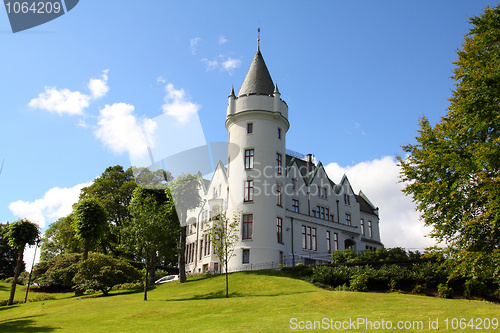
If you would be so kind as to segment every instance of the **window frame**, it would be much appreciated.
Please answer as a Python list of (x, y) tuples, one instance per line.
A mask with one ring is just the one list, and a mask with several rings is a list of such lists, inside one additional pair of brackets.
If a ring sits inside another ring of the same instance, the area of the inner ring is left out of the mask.
[(281, 175), (282, 173), (282, 155), (280, 153), (276, 153), (276, 162), (277, 174)]
[(250, 249), (242, 249), (242, 264), (249, 264), (250, 262)]
[(283, 220), (281, 217), (277, 217), (277, 239), (278, 243), (283, 244)]
[(254, 180), (252, 179), (246, 179), (244, 185), (244, 202), (253, 202), (254, 196)]
[(253, 148), (251, 149), (245, 149), (245, 156), (244, 154), (245, 162), (245, 168), (246, 170), (250, 170), (254, 168), (254, 160), (255, 152)]
[(243, 214), (242, 223), (242, 240), (249, 240), (253, 239), (253, 214)]

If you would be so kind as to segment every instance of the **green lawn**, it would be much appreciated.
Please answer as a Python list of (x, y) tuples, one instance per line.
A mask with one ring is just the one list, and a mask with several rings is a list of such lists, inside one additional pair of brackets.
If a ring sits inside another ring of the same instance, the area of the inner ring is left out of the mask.
[[(277, 332), (300, 331), (299, 324), (305, 326), (308, 321), (319, 321), (323, 325), (335, 325), (336, 320), (347, 327), (349, 320), (355, 321), (365, 318), (374, 324), (391, 321), (394, 329), (399, 321), (422, 321), (424, 330), (407, 329), (403, 332), (429, 332), (429, 320), (439, 319), (439, 332), (452, 332), (452, 318), (500, 318), (500, 305), (476, 301), (440, 299), (422, 296), (380, 293), (337, 292), (323, 290), (306, 282), (285, 277), (280, 272), (264, 271), (234, 273), (230, 275), (230, 299), (224, 298), (224, 275), (193, 279), (184, 284), (173, 282), (158, 286), (148, 294), (149, 301), (143, 301), (143, 294), (124, 291), (114, 292), (108, 297), (76, 298), (69, 294), (57, 294), (55, 300), (48, 300), (0, 308), (0, 332), (49, 332), (56, 331), (79, 332)], [(8, 298), (9, 286), (0, 283), (0, 299)], [(379, 332), (380, 330), (366, 330), (364, 325), (359, 325), (359, 331)], [(19, 288), (16, 299), (24, 299), (24, 294)], [(449, 318), (449, 330), (445, 329), (445, 318)], [(478, 330), (469, 328), (457, 331), (465, 332)], [(298, 328), (292, 331), (291, 326)]]

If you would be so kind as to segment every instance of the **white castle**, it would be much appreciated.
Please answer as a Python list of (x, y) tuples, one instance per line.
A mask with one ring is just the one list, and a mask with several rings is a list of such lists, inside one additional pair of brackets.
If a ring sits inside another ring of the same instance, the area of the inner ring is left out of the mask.
[(312, 155), (302, 156), (286, 149), (286, 134), (290, 126), (288, 119), (288, 106), (280, 97), (278, 87), (273, 82), (259, 48), (258, 48), (238, 94), (232, 90), (229, 96), (225, 126), (229, 134), (229, 143), (227, 167), (219, 161), (211, 180), (203, 180), (201, 194), (203, 205), (199, 208), (189, 212), (186, 242), (186, 273), (196, 273), (211, 270), (219, 271), (220, 266), (208, 233), (211, 219), (222, 209), (230, 219), (235, 212), (240, 218), (239, 238), (228, 266), (230, 271), (275, 268), (280, 264), (290, 266), (299, 263), (310, 264), (331, 261), (331, 251), (349, 249), (356, 251), (373, 250), (382, 247), (379, 230), (379, 212), (364, 193), (354, 194), (350, 183), (345, 175), (338, 184), (330, 180), (321, 162), (316, 163)]

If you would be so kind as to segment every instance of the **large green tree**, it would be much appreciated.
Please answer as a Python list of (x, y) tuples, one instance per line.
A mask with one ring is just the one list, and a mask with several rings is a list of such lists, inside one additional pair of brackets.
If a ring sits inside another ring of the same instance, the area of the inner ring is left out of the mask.
[(68, 215), (68, 216), (60, 218), (56, 221), (50, 224), (41, 240), (40, 261), (46, 261), (61, 254), (70, 253), (83, 253), (84, 247), (84, 241), (76, 237), (75, 223), (73, 214)]
[(181, 228), (179, 243), (179, 254), (178, 258), (179, 272), (179, 279), (180, 283), (184, 283), (186, 280), (185, 267), (186, 232), (187, 226), (187, 212), (200, 206), (202, 201), (200, 194), (201, 180), (201, 175), (182, 174), (169, 184), (170, 191), (171, 191), (177, 213), (179, 217)]
[(75, 204), (73, 213), (75, 220), (75, 228), (77, 237), (84, 240), (84, 247), (83, 260), (87, 260), (90, 246), (92, 242), (96, 242), (104, 235), (107, 219), (107, 213), (104, 207), (97, 199), (90, 198), (81, 200), (76, 204)]
[(433, 227), (432, 236), (461, 250), (492, 252), (500, 247), (500, 5), (494, 8), (487, 7), (482, 15), (470, 18), (471, 28), (458, 54), (453, 79), (457, 82), (450, 101), (447, 114), (433, 127), (425, 117), (420, 120), (419, 134), (416, 138), (417, 143), (402, 146), (407, 155), (397, 157), (402, 168), (401, 180), (408, 183), (403, 191), (412, 197), (426, 225)]
[[(13, 277), (15, 272), (16, 262), (18, 251), (9, 245), (9, 240), (7, 237), (8, 228), (9, 224), (0, 224), (0, 279), (4, 279), (6, 278)], [(21, 271), (24, 271), (24, 267), (21, 267)]]
[(80, 195), (80, 200), (90, 198), (94, 198), (100, 201), (108, 213), (108, 219), (104, 231), (104, 237), (101, 238), (100, 244), (104, 253), (112, 252), (116, 255), (123, 255), (123, 250), (122, 246), (124, 242), (122, 229), (130, 222), (131, 217), (127, 208), (132, 198), (134, 189), (137, 185), (134, 179), (134, 174), (132, 168), (125, 170), (119, 165), (108, 167), (91, 185), (82, 189)]
[(134, 192), (134, 196), (129, 206), (129, 209), (133, 217), (133, 222), (127, 227), (127, 234), (134, 246), (135, 252), (139, 259), (144, 261), (146, 273), (144, 287), (144, 300), (147, 300), (147, 291), (148, 285), (155, 280), (154, 274), (156, 266), (159, 262), (161, 254), (165, 257), (175, 257), (177, 246), (176, 240), (179, 233), (179, 224), (172, 199), (168, 189), (149, 189), (141, 187), (137, 187)]
[(21, 268), (23, 263), (24, 251), (26, 245), (34, 245), (38, 242), (40, 234), (39, 228), (36, 224), (32, 222), (27, 219), (21, 219), (10, 224), (7, 234), (7, 238), (9, 239), (9, 245), (18, 251), (16, 267), (14, 277), (11, 288), (10, 297), (7, 305), (12, 305), (14, 299), (16, 287), (16, 283), (20, 273), (21, 273)]

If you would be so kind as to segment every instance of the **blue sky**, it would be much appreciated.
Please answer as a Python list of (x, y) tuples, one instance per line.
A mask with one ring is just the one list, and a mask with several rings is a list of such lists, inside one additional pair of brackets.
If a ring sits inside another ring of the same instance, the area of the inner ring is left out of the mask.
[[(394, 156), (402, 153), (401, 145), (413, 141), (418, 129), (418, 118), (425, 114), (434, 123), (445, 114), (454, 84), (450, 78), (456, 53), (470, 27), (468, 17), (481, 14), (487, 4), (495, 6), (496, 2), (477, 0), (471, 1), (176, 1), (82, 0), (72, 11), (53, 21), (26, 31), (12, 34), (5, 9), (0, 7), (1, 81), (0, 161), (6, 159), (0, 178), (0, 223), (26, 216), (36, 220), (43, 228), (69, 211), (80, 189), (112, 165), (130, 166), (130, 156), (138, 140), (137, 129), (146, 132), (154, 127), (154, 119), (165, 114), (179, 121), (187, 114), (199, 119), (206, 142), (228, 140), (224, 125), (227, 101), (232, 85), (238, 91), (257, 48), (257, 27), (261, 28), (261, 50), (270, 72), (289, 108), (290, 129), (287, 134), (287, 148), (303, 153), (312, 153), (326, 165), (331, 178), (337, 183), (345, 172), (356, 190), (363, 190), (381, 210), (382, 241), (388, 246), (420, 248), (433, 244), (422, 237), (424, 231), (410, 200), (401, 196)], [(161, 146), (175, 146), (177, 142), (160, 142)]]

